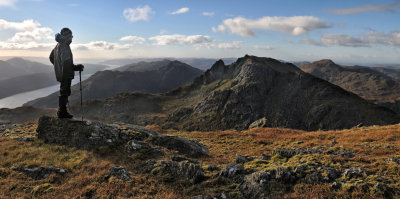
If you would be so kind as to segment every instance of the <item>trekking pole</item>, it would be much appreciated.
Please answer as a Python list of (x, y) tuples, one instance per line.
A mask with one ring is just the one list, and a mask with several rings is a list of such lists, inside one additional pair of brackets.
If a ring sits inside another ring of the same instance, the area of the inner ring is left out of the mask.
[(82, 97), (82, 91), (81, 76), (81, 71), (79, 71), (79, 74), (80, 78), (79, 76), (80, 80), (80, 91), (81, 101), (80, 99), (81, 105), (81, 118), (83, 122), (83, 112)]

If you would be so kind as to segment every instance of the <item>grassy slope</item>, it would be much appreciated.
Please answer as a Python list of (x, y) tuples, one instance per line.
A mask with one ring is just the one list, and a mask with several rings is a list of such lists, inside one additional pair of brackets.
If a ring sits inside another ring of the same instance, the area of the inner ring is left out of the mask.
[[(231, 197), (240, 197), (237, 188), (238, 184), (234, 180), (221, 178), (211, 178), (197, 185), (190, 185), (180, 182), (164, 182), (156, 177), (138, 171), (139, 165), (143, 160), (149, 158), (139, 155), (125, 156), (117, 150), (103, 149), (95, 151), (86, 151), (60, 146), (46, 144), (39, 140), (28, 142), (18, 141), (12, 138), (19, 137), (34, 137), (37, 123), (26, 123), (0, 133), (0, 198), (30, 197), (35, 196), (39, 198), (75, 198), (79, 196), (109, 197), (134, 198), (182, 198), (200, 194), (229, 193)], [(216, 164), (221, 168), (230, 162), (234, 162), (236, 154), (258, 157), (262, 154), (268, 154), (272, 156), (270, 161), (256, 159), (245, 164), (246, 174), (256, 170), (270, 169), (279, 166), (295, 166), (300, 162), (319, 162), (336, 168), (342, 171), (348, 166), (360, 166), (369, 171), (381, 175), (385, 174), (385, 178), (393, 180), (388, 186), (400, 188), (400, 164), (384, 162), (389, 157), (400, 157), (400, 125), (389, 126), (375, 126), (339, 131), (323, 131), (309, 132), (289, 129), (269, 128), (259, 128), (241, 132), (233, 131), (203, 132), (184, 132), (169, 130), (162, 130), (156, 126), (149, 126), (149, 128), (163, 133), (186, 137), (200, 141), (210, 149), (210, 156), (199, 159), (205, 169), (208, 164)], [(380, 197), (369, 191), (356, 190), (350, 193), (345, 190), (331, 191), (330, 184), (299, 184), (290, 187), (274, 183), (271, 187), (271, 196), (290, 198), (359, 198)], [(278, 148), (319, 148), (325, 150), (350, 150), (358, 155), (352, 158), (323, 154), (297, 155), (289, 159), (272, 155), (272, 151)], [(21, 173), (15, 172), (9, 168), (23, 164), (44, 166), (51, 165), (67, 169), (67, 173), (63, 176), (53, 174), (48, 178), (41, 180), (34, 180)], [(108, 170), (115, 165), (123, 165), (130, 173), (134, 181), (126, 182), (113, 178), (105, 181), (104, 177)], [(376, 174), (356, 180), (361, 180), (375, 184), (377, 180)], [(164, 150), (167, 155), (163, 159), (168, 159), (177, 152)], [(339, 143), (330, 148), (331, 140), (335, 140)], [(206, 171), (206, 176), (213, 176), (216, 172)]]

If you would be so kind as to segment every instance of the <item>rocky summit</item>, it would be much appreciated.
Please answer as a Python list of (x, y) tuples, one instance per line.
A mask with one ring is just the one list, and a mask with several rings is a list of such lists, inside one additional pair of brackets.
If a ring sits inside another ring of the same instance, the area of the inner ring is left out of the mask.
[[(352, 128), (362, 123), (364, 126), (400, 123), (400, 117), (390, 110), (371, 103), (354, 94), (326, 81), (304, 72), (294, 65), (289, 63), (284, 63), (274, 59), (246, 55), (230, 65), (225, 65), (222, 60), (217, 61), (213, 66), (202, 75), (194, 80), (192, 84), (180, 87), (167, 93), (157, 95), (134, 93), (127, 93), (103, 100), (87, 101), (84, 105), (85, 115), (92, 119), (109, 122), (119, 121), (141, 125), (156, 124), (166, 129), (197, 130), (203, 131), (232, 129), (241, 130), (256, 127), (282, 127), (307, 130)], [(78, 114), (80, 110), (79, 106), (73, 106), (72, 110)]]

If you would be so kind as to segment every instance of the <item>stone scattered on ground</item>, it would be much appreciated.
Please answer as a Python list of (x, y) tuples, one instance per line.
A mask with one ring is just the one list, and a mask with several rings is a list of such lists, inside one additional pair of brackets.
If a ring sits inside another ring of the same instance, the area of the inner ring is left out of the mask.
[(397, 164), (400, 164), (400, 158), (394, 157), (390, 157), (386, 159), (386, 162), (393, 162)]
[(253, 160), (254, 158), (246, 156), (239, 155), (237, 154), (236, 156), (235, 163), (245, 163)]
[(267, 127), (267, 119), (264, 117), (260, 119), (253, 122), (249, 125), (249, 129), (256, 128), (258, 127), (259, 128)]
[(244, 196), (245, 198), (252, 199), (257, 199), (262, 197), (268, 181), (271, 179), (270, 175), (263, 171), (258, 171), (251, 174), (245, 176), (243, 182), (240, 184), (239, 189)]
[(348, 169), (345, 169), (345, 170), (342, 175), (346, 178), (349, 179), (360, 177), (364, 177), (362, 176), (367, 175), (367, 172), (363, 169), (360, 167), (352, 167)]
[(183, 161), (179, 162), (174, 161), (162, 160), (157, 161), (153, 160), (148, 160), (143, 166), (148, 167), (144, 169), (148, 171), (152, 174), (163, 178), (167, 181), (180, 179), (183, 180), (188, 180), (192, 183), (195, 184), (205, 179), (204, 173), (200, 164), (195, 164), (188, 162)]
[(298, 154), (309, 154), (322, 153), (322, 150), (318, 149), (304, 148), (298, 148), (296, 149), (277, 149), (273, 151), (273, 154), (278, 154), (283, 157), (290, 158)]
[(125, 152), (128, 154), (133, 154), (138, 152), (147, 154), (155, 156), (164, 156), (164, 152), (161, 150), (157, 148), (153, 147), (150, 146), (147, 142), (135, 140), (130, 140), (125, 146)]
[(356, 156), (356, 154), (351, 151), (345, 150), (341, 150), (337, 151), (333, 150), (328, 150), (326, 153), (330, 155), (339, 155), (346, 158), (352, 158)]
[(52, 174), (52, 173), (63, 174), (67, 171), (66, 170), (61, 168), (59, 168), (52, 166), (31, 167), (29, 167), (25, 165), (21, 165), (17, 167), (13, 167), (12, 170), (25, 173), (28, 176), (34, 179), (38, 180), (46, 178)]
[(235, 163), (229, 163), (226, 167), (219, 172), (218, 175), (219, 176), (230, 178), (234, 177), (235, 175), (239, 174), (244, 170), (243, 167)]
[(131, 180), (130, 174), (128, 172), (124, 167), (118, 166), (114, 166), (116, 167), (112, 167), (109, 171), (106, 177), (107, 180), (113, 176), (119, 179), (124, 181), (128, 181)]
[(172, 156), (171, 159), (173, 161), (179, 162), (186, 161), (190, 163), (196, 164), (200, 164), (200, 163), (199, 161), (190, 159), (185, 157), (179, 156)]
[(156, 145), (164, 147), (168, 149), (175, 150), (179, 151), (180, 153), (188, 155), (192, 157), (196, 157), (206, 155), (210, 154), (209, 153), (208, 149), (202, 144), (198, 141), (190, 140), (186, 138), (179, 137), (167, 135), (168, 136), (156, 136), (152, 137), (151, 143), (155, 144)]

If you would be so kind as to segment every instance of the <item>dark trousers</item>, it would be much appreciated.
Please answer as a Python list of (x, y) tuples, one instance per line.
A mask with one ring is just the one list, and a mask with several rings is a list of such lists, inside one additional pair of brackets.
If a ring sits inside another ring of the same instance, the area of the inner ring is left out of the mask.
[(71, 94), (71, 79), (65, 79), (67, 80), (62, 80), (60, 86), (60, 96), (70, 96)]

